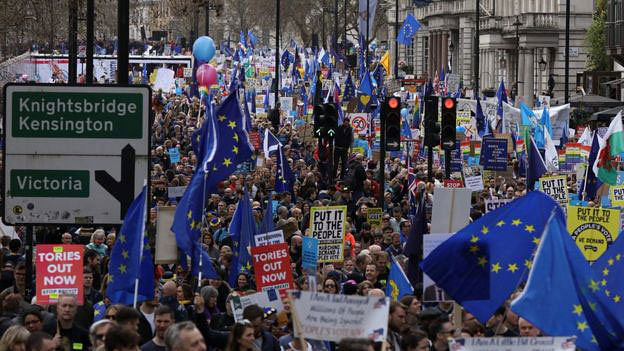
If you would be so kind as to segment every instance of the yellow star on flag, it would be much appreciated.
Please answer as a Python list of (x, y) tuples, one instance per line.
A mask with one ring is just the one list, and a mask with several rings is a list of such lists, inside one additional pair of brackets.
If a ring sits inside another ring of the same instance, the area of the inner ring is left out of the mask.
[(532, 261), (527, 259), (525, 259), (524, 264), (524, 266), (528, 268), (529, 269), (533, 268), (532, 267)]
[(218, 170), (218, 167), (215, 165), (213, 165), (213, 169), (211, 170), (216, 171)]
[(521, 220), (520, 219), (516, 219), (512, 221), (512, 225), (514, 226), (518, 226), (522, 224)]
[(489, 233), (489, 230), (487, 226), (483, 226), (481, 231), (482, 235), (483, 233), (484, 235)]
[(613, 300), (615, 303), (619, 303), (621, 299), (622, 298), (618, 295), (617, 295), (613, 297)]
[(479, 241), (479, 238), (476, 236), (472, 236), (470, 240), (471, 243), (475, 243)]
[(119, 238), (120, 242), (125, 243), (126, 241), (126, 239), (124, 234), (120, 234)]
[(620, 261), (621, 257), (621, 254), (617, 254), (616, 256), (616, 260), (619, 261)]
[(123, 249), (121, 255), (125, 258), (123, 259), (128, 259), (129, 254), (128, 251), (124, 250)]
[(113, 276), (109, 274), (108, 277), (108, 282), (111, 283), (113, 282)]
[(603, 286), (606, 286), (607, 284), (607, 282), (604, 278), (601, 282), (602, 287)]
[(224, 165), (227, 167), (229, 167), (232, 163), (230, 159), (229, 158), (225, 158), (223, 162), (223, 166)]
[(493, 264), (491, 268), (492, 270), (492, 272), (498, 273), (501, 268), (500, 264), (498, 263), (494, 263), (496, 264)]
[(118, 268), (121, 273), (126, 273), (126, 268), (127, 268), (126, 266), (122, 264), (123, 265), (118, 266), (120, 267)]
[(151, 248), (149, 244), (150, 243), (147, 243), (145, 244), (143, 249), (146, 250), (150, 250)]
[(234, 146), (232, 150), (232, 151), (234, 154), (238, 154), (238, 147), (236, 146)]
[(540, 239), (536, 237), (534, 237), (532, 241), (535, 245), (539, 245), (540, 241)]
[(532, 225), (526, 225), (525, 228), (526, 231), (530, 233), (534, 232), (535, 230), (534, 226)]
[(499, 227), (501, 227), (505, 225), (505, 223), (502, 219), (501, 221), (499, 221), (496, 225)]
[(585, 322), (577, 322), (577, 329), (581, 331), (582, 332), (584, 332), (588, 327), (587, 323)]
[(607, 268), (605, 268), (602, 272), (604, 276), (608, 276), (609, 272), (609, 269)]
[(222, 115), (218, 117), (218, 119), (220, 122), (224, 122), (226, 119), (225, 115)]
[(230, 127), (232, 129), (236, 128), (236, 123), (235, 121), (231, 121), (228, 123), (228, 127)]
[(574, 309), (572, 313), (575, 314), (577, 314), (580, 318), (581, 314), (582, 316), (583, 310), (581, 305), (573, 305)]
[(94, 316), (97, 316), (101, 313), (100, 312), (99, 310), (95, 310), (94, 312)]
[(591, 279), (589, 287), (594, 293), (600, 290), (599, 283)]
[(610, 296), (610, 291), (606, 289), (605, 288), (605, 292), (604, 290), (606, 296)]
[(488, 261), (486, 257), (484, 256), (480, 257), (479, 256), (478, 263), (479, 265), (483, 267), (485, 267), (485, 265), (486, 265)]
[(471, 253), (475, 253), (475, 254), (479, 251), (479, 247), (476, 245), (472, 245), (469, 250)]
[(518, 270), (518, 267), (516, 263), (512, 263), (514, 264), (508, 264), (508, 266), (507, 270), (513, 273), (515, 273), (516, 270)]
[(190, 221), (192, 218), (192, 210), (189, 209), (188, 213), (187, 211), (187, 217)]
[(609, 266), (613, 266), (614, 264), (614, 259), (612, 258), (608, 260), (608, 264)]
[(233, 138), (237, 143), (239, 140), (238, 134), (234, 134), (233, 137)]

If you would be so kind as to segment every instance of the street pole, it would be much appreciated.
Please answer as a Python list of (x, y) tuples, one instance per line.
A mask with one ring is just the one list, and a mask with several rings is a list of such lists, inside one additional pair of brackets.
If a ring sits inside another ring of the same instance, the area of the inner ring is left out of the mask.
[(399, 13), (399, 1), (395, 0), (395, 23), (394, 27), (395, 31), (394, 32), (395, 38), (391, 38), (391, 39), (395, 44), (395, 50), (394, 71), (394, 75), (395, 79), (398, 79), (398, 67), (399, 57), (398, 42), (396, 42), (396, 38), (398, 35), (399, 27), (398, 29)]
[(117, 84), (122, 85), (128, 85), (129, 57), (129, 2), (126, 0), (118, 0), (118, 41), (117, 64)]
[(569, 62), (570, 40), (570, 0), (566, 0), (566, 16), (565, 39), (565, 69), (564, 92), (564, 102), (566, 105), (569, 101)]
[(322, 38), (321, 45), (324, 50), (326, 49), (326, 42), (325, 23), (325, 9), (326, 5), (325, 0), (323, 0), (322, 5), (322, 18), (321, 23), (322, 21)]
[(34, 233), (34, 227), (31, 223), (26, 226), (26, 237), (24, 251), (25, 249), (26, 263), (26, 268), (25, 275), (26, 273), (25, 286), (25, 297), (32, 298), (33, 296), (33, 281), (32, 277), (34, 276), (33, 261), (33, 255)]
[(77, 80), (77, 69), (78, 49), (77, 45), (78, 9), (78, 0), (70, 0), (69, 5), (69, 39), (68, 37), (69, 45), (69, 53), (68, 57), (69, 61), (68, 66), (68, 84), (76, 84)]
[(86, 17), (87, 21), (86, 25), (87, 33), (86, 64), (86, 84), (93, 84), (94, 78), (93, 74), (94, 66), (94, 49), (93, 51), (94, 45), (94, 0), (87, 0), (87, 12)]
[(280, 35), (280, 0), (276, 0), (276, 33), (275, 56), (275, 77), (276, 81), (274, 95), (274, 107), (276, 110), (278, 106), (279, 96), (279, 73), (280, 67), (279, 52), (280, 44), (279, 46), (280, 39), (279, 41)]
[(380, 161), (378, 179), (380, 185), (379, 204), (380, 208), (384, 209), (384, 197), (385, 171), (386, 145), (386, 137), (385, 133), (386, 127), (386, 123), (385, 114), (381, 113), (379, 117), (380, 119), (380, 127), (381, 131), (380, 136)]
[(475, 39), (474, 52), (475, 57), (474, 62), (474, 69), (475, 91), (475, 97), (479, 98), (479, 69), (480, 65), (479, 61), (480, 57), (479, 58), (480, 35), (480, 0), (476, 0), (476, 13), (475, 17), (476, 25)]
[(366, 35), (365, 48), (365, 66), (368, 70), (368, 62), (369, 54), (368, 50), (369, 36), (369, 17), (370, 19), (369, 11), (370, 3), (369, 5), (370, 0), (366, 0)]
[(344, 3), (343, 16), (344, 14), (344, 38), (343, 42), (344, 54), (346, 58), (347, 52), (347, 10), (348, 0), (345, 0)]
[(337, 45), (339, 36), (338, 33), (338, 20), (339, 22), (338, 15), (338, 0), (334, 0), (334, 34), (333, 38), (332, 43), (333, 48), (338, 51)]

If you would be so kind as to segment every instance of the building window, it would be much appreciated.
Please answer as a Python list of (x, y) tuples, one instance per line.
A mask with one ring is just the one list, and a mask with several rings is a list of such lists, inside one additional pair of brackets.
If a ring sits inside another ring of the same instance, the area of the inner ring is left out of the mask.
[[(415, 36), (411, 39), (410, 45), (406, 46), (406, 56), (405, 61), (407, 65), (413, 68), (414, 67), (415, 63), (414, 59), (416, 43), (416, 36)], [(416, 72), (413, 72), (412, 68), (412, 74)]]
[(421, 72), (425, 73), (429, 73), (428, 70), (429, 50), (429, 37), (427, 36), (422, 36), (422, 56), (421, 54), (422, 59)]

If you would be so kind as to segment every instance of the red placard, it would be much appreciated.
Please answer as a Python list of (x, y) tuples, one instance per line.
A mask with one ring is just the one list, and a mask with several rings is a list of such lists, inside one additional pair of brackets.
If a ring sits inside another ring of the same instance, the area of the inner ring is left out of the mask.
[(84, 245), (36, 245), (36, 294), (37, 304), (41, 305), (56, 304), (60, 295), (75, 295), (78, 301), (81, 306), (83, 302), (83, 259)]
[(286, 294), (286, 290), (294, 288), (292, 272), (290, 262), (290, 257), (288, 253), (288, 243), (276, 244), (251, 248), (251, 253), (253, 261), (256, 281), (256, 286), (258, 291), (262, 291), (273, 288), (278, 290), (283, 299)]
[(445, 179), (443, 184), (445, 188), (463, 188), (463, 184), (461, 180), (451, 180)]

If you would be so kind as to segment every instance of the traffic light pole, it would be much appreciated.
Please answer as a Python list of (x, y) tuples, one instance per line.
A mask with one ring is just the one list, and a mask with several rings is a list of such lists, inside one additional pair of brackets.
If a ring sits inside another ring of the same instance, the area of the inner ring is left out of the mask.
[(386, 127), (386, 122), (384, 114), (380, 114), (380, 123), (381, 121), (380, 130), (382, 131), (380, 134), (380, 160), (378, 180), (380, 185), (380, 189), (379, 200), (378, 200), (380, 208), (384, 209), (384, 198), (385, 176), (385, 169), (386, 147), (386, 137), (385, 133)]
[(431, 146), (428, 147), (427, 164), (427, 168), (428, 182), (433, 182), (432, 168), (433, 164), (433, 147)]
[(446, 148), (444, 152), (445, 158), (445, 179), (446, 179), (450, 180), (451, 170), (451, 151), (447, 149)]

